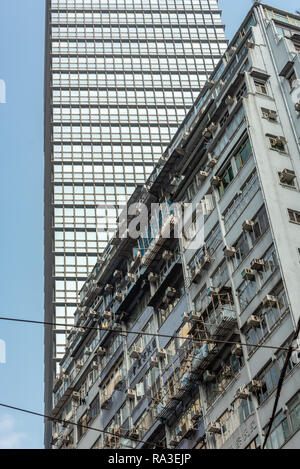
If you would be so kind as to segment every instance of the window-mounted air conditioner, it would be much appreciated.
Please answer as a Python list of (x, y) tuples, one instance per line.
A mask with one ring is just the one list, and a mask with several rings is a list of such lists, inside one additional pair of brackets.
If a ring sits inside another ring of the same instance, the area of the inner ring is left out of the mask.
[(212, 423), (208, 423), (207, 427), (207, 431), (208, 433), (217, 434), (221, 434), (221, 427), (219, 423), (217, 422), (210, 422)]
[(242, 272), (242, 276), (244, 279), (252, 281), (255, 280), (255, 270), (251, 269), (244, 269)]
[(247, 326), (250, 327), (258, 328), (261, 324), (261, 320), (259, 316), (255, 315), (251, 315), (248, 319), (247, 322)]
[(251, 269), (255, 270), (256, 271), (262, 271), (264, 269), (265, 263), (263, 259), (258, 259), (256, 258), (251, 261)]
[(254, 226), (254, 222), (251, 220), (245, 220), (242, 226), (243, 230), (246, 231), (250, 232), (253, 231)]
[(224, 251), (223, 249), (224, 255), (226, 258), (230, 258), (237, 254), (237, 251), (235, 247), (231, 246), (225, 246)]

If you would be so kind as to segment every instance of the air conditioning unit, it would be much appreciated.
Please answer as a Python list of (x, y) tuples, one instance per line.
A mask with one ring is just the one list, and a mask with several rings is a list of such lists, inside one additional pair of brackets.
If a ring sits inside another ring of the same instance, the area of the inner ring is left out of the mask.
[(228, 106), (232, 106), (234, 103), (234, 98), (232, 96), (228, 95), (225, 100), (225, 104)]
[(215, 158), (211, 157), (208, 158), (207, 166), (210, 168), (214, 168), (216, 166), (217, 162), (217, 160)]
[(214, 87), (215, 83), (214, 81), (209, 79), (210, 80), (207, 80), (206, 84), (209, 89), (210, 87), (210, 89)]
[(252, 315), (248, 318), (247, 322), (247, 326), (256, 328), (260, 327), (261, 323), (260, 317), (256, 315)]
[(251, 281), (255, 280), (255, 270), (251, 269), (244, 269), (242, 272), (242, 276), (243, 278)]
[(115, 435), (120, 435), (121, 427), (120, 425), (115, 425), (113, 429), (114, 436)]
[(98, 366), (99, 366), (97, 361), (95, 359), (93, 362), (92, 360), (91, 366), (91, 370), (98, 370)]
[(263, 305), (266, 306), (277, 306), (278, 302), (278, 300), (276, 296), (271, 295), (267, 295), (264, 299), (263, 301)]
[(130, 357), (134, 359), (139, 359), (142, 353), (142, 348), (138, 346), (134, 345), (132, 348), (132, 350), (130, 352)]
[(223, 369), (222, 374), (224, 378), (231, 378), (234, 374), (233, 370), (232, 370), (231, 366), (228, 365)]
[(81, 392), (77, 392), (75, 390), (72, 394), (72, 399), (75, 401), (80, 401), (81, 396), (80, 393)]
[(94, 290), (93, 289), (94, 293), (99, 294), (101, 292), (102, 288), (99, 284), (98, 286), (98, 282), (95, 280), (93, 280)]
[(104, 320), (106, 321), (103, 321), (101, 325), (101, 329), (106, 330), (110, 328), (111, 326), (111, 325), (110, 321)]
[(276, 138), (276, 143), (279, 144), (285, 144), (287, 143), (287, 139), (283, 136), (280, 136)]
[(255, 270), (256, 271), (262, 271), (264, 269), (265, 263), (263, 259), (253, 259), (251, 262), (251, 269)]
[(207, 269), (210, 266), (211, 262), (211, 258), (209, 254), (210, 253), (204, 253), (206, 254), (202, 257), (201, 262), (201, 266), (203, 269)]
[(295, 110), (300, 113), (300, 101), (298, 101), (295, 105)]
[(280, 182), (284, 184), (289, 184), (293, 182), (296, 177), (295, 173), (293, 170), (285, 169), (280, 173)]
[(208, 177), (208, 173), (205, 171), (199, 171), (198, 174), (199, 179), (202, 181), (203, 181)]
[(271, 121), (272, 120), (276, 121), (278, 116), (278, 115), (277, 111), (271, 110), (269, 110), (268, 113), (268, 117)]
[(96, 356), (101, 357), (105, 356), (106, 355), (106, 351), (105, 348), (101, 347), (99, 347), (96, 352)]
[(231, 246), (225, 246), (224, 250), (223, 248), (224, 255), (226, 258), (230, 258), (237, 254), (237, 252), (236, 248), (235, 248)]
[(215, 373), (211, 372), (207, 370), (206, 370), (203, 375), (203, 381), (206, 383), (210, 382), (215, 380), (216, 376)]
[(158, 274), (154, 273), (155, 272), (150, 272), (148, 276), (148, 279), (150, 283), (154, 283), (158, 281), (159, 277)]
[(199, 283), (199, 282), (201, 278), (201, 272), (199, 268), (197, 266), (192, 272), (192, 274), (191, 279), (192, 283), (197, 283), (195, 284)]
[(193, 413), (191, 415), (191, 419), (193, 422), (197, 422), (200, 418), (202, 415), (202, 411), (200, 410), (198, 411), (193, 411)]
[(218, 124), (214, 122), (213, 122), (209, 125), (209, 129), (212, 133), (215, 132), (218, 128)]
[(245, 220), (242, 226), (243, 230), (246, 231), (250, 232), (253, 231), (254, 226), (254, 222), (251, 220)]
[(127, 392), (127, 398), (131, 400), (134, 400), (136, 396), (136, 391), (132, 389), (128, 389)]
[(262, 389), (262, 385), (261, 381), (257, 380), (251, 380), (251, 381), (248, 386), (249, 391), (254, 393), (257, 392)]
[(113, 290), (113, 286), (111, 284), (107, 284), (104, 288), (104, 292), (107, 293), (111, 293)]
[(210, 181), (211, 185), (215, 187), (219, 186), (219, 184), (220, 184), (222, 180), (221, 178), (217, 176), (213, 176)]
[(122, 276), (122, 272), (119, 270), (115, 270), (113, 274), (113, 278), (116, 280), (120, 279)]
[(126, 276), (126, 278), (127, 282), (131, 283), (135, 282), (136, 278), (134, 274), (128, 273)]
[(94, 310), (90, 310), (90, 313), (89, 313), (91, 317), (95, 318), (99, 318), (100, 317), (100, 313), (98, 311)]
[(208, 287), (207, 291), (207, 295), (210, 296), (215, 296), (219, 294), (219, 288), (217, 287), (211, 286), (209, 287)]
[(189, 313), (185, 313), (189, 315), (189, 320), (194, 321), (199, 321), (202, 315), (202, 312), (198, 311), (192, 311)]
[(215, 422), (211, 422), (210, 424), (209, 422), (206, 429), (208, 433), (217, 434), (221, 434), (221, 427), (219, 423)]
[(237, 356), (241, 356), (243, 355), (243, 351), (242, 346), (241, 344), (236, 344), (232, 347), (231, 351), (232, 355)]
[(110, 320), (112, 319), (112, 315), (111, 311), (104, 311), (103, 314), (103, 318), (106, 320)]
[(237, 391), (236, 396), (237, 399), (241, 399), (246, 400), (250, 396), (250, 392), (248, 388), (247, 390), (247, 387), (243, 386), (244, 387), (240, 387)]
[(85, 331), (85, 329), (81, 327), (80, 327), (78, 328), (77, 329), (78, 336), (79, 335), (81, 336), (84, 335)]
[(156, 357), (151, 357), (150, 360), (150, 367), (151, 369), (156, 367), (157, 369), (159, 366), (158, 358)]
[(162, 258), (166, 261), (170, 260), (171, 258), (172, 260), (173, 255), (171, 251), (165, 250), (162, 254)]
[(182, 315), (182, 319), (184, 323), (186, 323), (190, 321), (191, 317), (190, 318), (190, 313), (186, 312), (185, 311)]
[(139, 430), (135, 428), (133, 429), (131, 429), (129, 433), (129, 438), (134, 439), (138, 439), (139, 437)]
[(162, 299), (161, 306), (161, 308), (166, 309), (167, 307), (171, 302), (171, 298), (170, 298), (166, 295), (164, 295)]
[(53, 433), (52, 438), (52, 442), (51, 440), (52, 445), (56, 445), (57, 441), (58, 443), (59, 437), (58, 433)]
[(168, 287), (166, 291), (166, 295), (168, 298), (172, 298), (176, 297), (176, 295), (177, 293), (175, 288), (169, 287)]
[(76, 367), (79, 371), (83, 366), (84, 365), (83, 361), (81, 361), (81, 360), (76, 363)]
[(202, 131), (202, 135), (205, 139), (209, 139), (212, 138), (212, 133), (209, 128), (205, 128), (203, 132)]
[(163, 359), (165, 359), (167, 355), (166, 350), (164, 349), (158, 349), (157, 354), (158, 358)]
[(114, 296), (115, 296), (116, 301), (121, 302), (123, 299), (123, 294), (121, 292), (117, 291)]
[(255, 42), (253, 40), (249, 39), (248, 41), (247, 39), (246, 46), (248, 49), (253, 49), (255, 46)]

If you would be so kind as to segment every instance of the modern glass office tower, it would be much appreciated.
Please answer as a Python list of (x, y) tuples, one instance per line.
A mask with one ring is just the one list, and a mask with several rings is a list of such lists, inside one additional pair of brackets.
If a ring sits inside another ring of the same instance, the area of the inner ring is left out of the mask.
[(51, 390), (55, 365), (64, 355), (67, 329), (73, 322), (73, 317), (77, 304), (77, 294), (115, 228), (115, 222), (119, 208), (133, 192), (136, 186), (145, 181), (202, 87), (227, 46), (217, 0), (46, 0), (45, 102), (45, 320), (59, 324), (55, 328), (47, 327), (45, 333), (45, 363), (46, 411), (51, 409)]

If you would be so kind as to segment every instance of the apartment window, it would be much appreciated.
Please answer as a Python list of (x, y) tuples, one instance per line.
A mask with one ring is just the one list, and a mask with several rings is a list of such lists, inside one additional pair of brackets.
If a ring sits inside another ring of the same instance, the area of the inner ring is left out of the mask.
[(248, 254), (251, 248), (249, 244), (247, 235), (244, 231), (234, 245), (235, 249), (237, 250), (237, 254), (233, 258), (233, 263), (235, 270), (245, 258)]
[(238, 172), (244, 165), (245, 165), (249, 158), (252, 153), (252, 149), (251, 146), (250, 141), (248, 138), (244, 143), (239, 149), (235, 155), (235, 160)]
[(269, 226), (269, 222), (265, 207), (264, 205), (253, 219), (254, 223), (253, 231), (249, 233), (253, 244), (255, 244), (258, 239), (265, 233)]
[(236, 97), (237, 101), (238, 101), (247, 94), (247, 87), (246, 83), (244, 83), (239, 90), (236, 95)]
[[(270, 363), (260, 375), (258, 375), (257, 380), (261, 382), (262, 386), (261, 390), (257, 392), (257, 397), (259, 405), (260, 405), (271, 395), (278, 385), (279, 377), (285, 361), (287, 352), (285, 350), (278, 353), (276, 360)], [(286, 375), (293, 369), (294, 365), (291, 359), (288, 364), (287, 371)], [(288, 347), (289, 342), (283, 345)]]
[(92, 402), (88, 411), (87, 422), (88, 425), (95, 419), (100, 412), (100, 404), (99, 395), (97, 395), (97, 396)]
[[(266, 445), (266, 449), (278, 449), (284, 445), (285, 441), (287, 441), (291, 435), (291, 431), (288, 420), (287, 416), (281, 411), (275, 418), (273, 423), (271, 432)], [(267, 431), (268, 427), (265, 427), (265, 432)]]
[(87, 427), (86, 429), (87, 423), (87, 412), (85, 412), (79, 420), (78, 423), (78, 440), (79, 440), (84, 436), (87, 431)]
[(285, 291), (282, 285), (279, 285), (276, 289), (271, 292), (270, 295), (274, 296), (278, 299), (276, 305), (263, 306), (256, 310), (254, 314), (261, 318), (260, 326), (248, 328), (244, 333), (247, 343), (249, 344), (248, 349), (248, 354), (251, 355), (255, 352), (256, 348), (251, 345), (255, 346), (264, 341), (277, 325), (279, 320), (289, 311), (288, 302), (286, 296)]
[(295, 42), (293, 43), (296, 51), (300, 51), (300, 43), (297, 43)]
[(266, 83), (258, 80), (254, 80), (254, 84), (255, 86), (256, 92), (264, 95), (268, 95), (267, 87)]
[(233, 169), (231, 163), (224, 172), (221, 177), (221, 182), (219, 186), (219, 195), (222, 196), (225, 192), (230, 184), (233, 180), (235, 176), (234, 175)]
[(227, 110), (220, 120), (220, 127), (222, 128), (226, 122), (229, 116), (229, 112)]
[(293, 210), (289, 209), (288, 212), (290, 220), (293, 223), (300, 224), (300, 212)]

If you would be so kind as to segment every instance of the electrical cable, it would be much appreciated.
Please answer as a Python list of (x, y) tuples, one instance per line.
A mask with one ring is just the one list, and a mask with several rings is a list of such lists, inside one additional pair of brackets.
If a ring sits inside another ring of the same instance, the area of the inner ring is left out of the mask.
[(119, 436), (112, 432), (107, 431), (98, 429), (87, 425), (84, 425), (67, 420), (57, 418), (53, 417), (37, 412), (1, 403), (0, 402), (0, 407), (1, 407), (13, 410), (32, 415), (41, 417), (47, 419), (51, 421), (83, 428), (99, 432), (102, 434), (107, 434), (113, 436), (117, 438), (121, 438), (128, 439), (140, 443), (144, 443), (156, 447), (165, 449), (165, 447), (156, 443), (148, 442), (147, 441), (134, 438), (126, 437)]
[(286, 373), (289, 363), (291, 357), (294, 350), (293, 346), (293, 342), (297, 340), (300, 332), (300, 318), (297, 325), (297, 328), (294, 334), (291, 342), (291, 346), (289, 347), (283, 367), (280, 375), (277, 387), (276, 395), (272, 413), (265, 436), (262, 449), (263, 448), (264, 449), (267, 443), (267, 441), (270, 435), (273, 423), (275, 419), (276, 414), (279, 400), (281, 393), (282, 388)]

